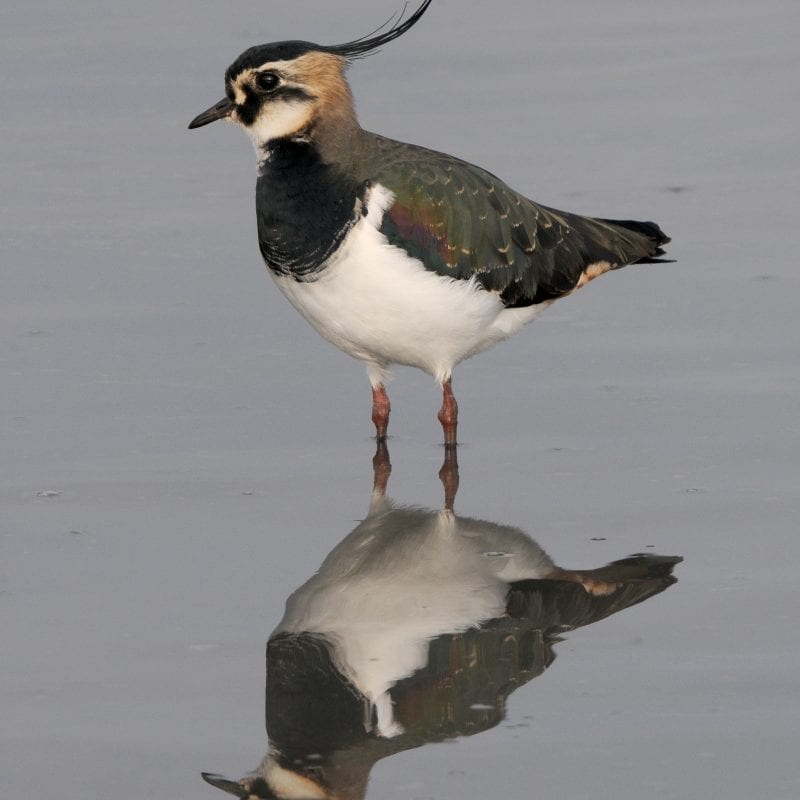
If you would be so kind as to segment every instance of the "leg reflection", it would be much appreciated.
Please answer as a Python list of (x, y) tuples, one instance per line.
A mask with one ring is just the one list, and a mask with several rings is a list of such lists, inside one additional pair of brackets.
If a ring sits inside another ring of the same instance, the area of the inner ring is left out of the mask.
[[(456, 445), (447, 445), (445, 449), (444, 461), (439, 471), (438, 475), (444, 489), (444, 509), (452, 512), (454, 508), (454, 502), (459, 486), (459, 471)], [(376, 450), (372, 460), (373, 472), (373, 500), (385, 498), (392, 467), (387, 445), (385, 440), (377, 440)]]
[(443, 485), (445, 498), (444, 505), (445, 510), (454, 511), (454, 503), (459, 484), (459, 473), (457, 457), (457, 446), (453, 444), (445, 446), (445, 455), (443, 464), (439, 472), (439, 477)]
[(391, 472), (391, 465), (388, 450), (385, 439), (378, 439), (377, 442), (376, 452), (373, 458), (373, 474), (374, 478), (373, 487), (373, 495), (382, 498), (385, 496), (389, 479)]

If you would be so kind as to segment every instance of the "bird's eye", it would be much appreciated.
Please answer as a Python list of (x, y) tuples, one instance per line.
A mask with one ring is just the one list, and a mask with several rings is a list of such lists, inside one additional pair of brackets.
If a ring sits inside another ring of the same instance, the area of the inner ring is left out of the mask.
[(280, 80), (276, 74), (272, 72), (260, 72), (255, 77), (255, 84), (258, 90), (262, 92), (267, 93), (274, 91), (278, 87)]

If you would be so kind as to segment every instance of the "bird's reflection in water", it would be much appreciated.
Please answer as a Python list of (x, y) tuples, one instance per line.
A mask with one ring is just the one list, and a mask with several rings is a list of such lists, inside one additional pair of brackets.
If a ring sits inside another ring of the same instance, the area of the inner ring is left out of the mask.
[(380, 759), (406, 749), (487, 730), (503, 720), (506, 698), (518, 687), (541, 674), (554, 660), (553, 646), (564, 632), (587, 625), (658, 594), (677, 580), (670, 574), (680, 558), (641, 554), (595, 569), (575, 571), (559, 568), (531, 538), (516, 528), (456, 515), (452, 509), (459, 480), (455, 448), (448, 449), (440, 475), (445, 491), (445, 508), (441, 511), (395, 506), (385, 495), (390, 469), (386, 445), (380, 445), (374, 460), (374, 488), (368, 515), (327, 557), (316, 574), (288, 598), (284, 617), (267, 643), (266, 718), (269, 751), (255, 772), (237, 782), (204, 772), (207, 782), (241, 798), (364, 798), (371, 768)]

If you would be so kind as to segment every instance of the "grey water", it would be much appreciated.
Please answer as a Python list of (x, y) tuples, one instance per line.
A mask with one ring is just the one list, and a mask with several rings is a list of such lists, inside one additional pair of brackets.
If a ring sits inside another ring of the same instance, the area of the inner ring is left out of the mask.
[[(579, 213), (655, 220), (671, 235), (673, 264), (636, 266), (605, 277), (559, 303), (514, 339), (458, 367), (454, 382), (461, 409), (457, 517), (515, 530), (564, 570), (591, 570), (637, 553), (681, 557), (671, 585), (632, 607), (552, 633), (538, 668), (513, 676), (514, 688), (471, 704), (483, 723), (415, 742), (370, 763), (367, 798), (464, 798), (592, 795), (601, 798), (796, 798), (800, 793), (797, 611), (800, 491), (800, 279), (796, 258), (800, 7), (791, 1), (532, 4), (518, 0), (489, 4), (436, 0), (416, 29), (349, 71), (363, 126), (480, 163), (535, 200)], [(258, 257), (252, 203), (254, 155), (242, 133), (220, 124), (189, 133), (188, 120), (221, 97), (223, 69), (246, 46), (280, 38), (345, 41), (370, 31), (396, 9), (391, 3), (241, 2), (234, 6), (144, 2), (116, 7), (86, 0), (67, 5), (44, 1), (2, 9), (0, 162), (0, 797), (223, 797), (199, 772), (239, 778), (257, 766), (265, 754), (265, 647), (294, 594), (366, 517), (374, 500), (369, 388), (362, 367), (320, 340), (273, 288)], [(397, 505), (442, 514), (437, 388), (427, 376), (401, 369), (392, 383), (389, 495)], [(543, 597), (592, 600), (580, 586), (552, 581)], [(445, 641), (468, 647), (481, 630), (470, 627)]]

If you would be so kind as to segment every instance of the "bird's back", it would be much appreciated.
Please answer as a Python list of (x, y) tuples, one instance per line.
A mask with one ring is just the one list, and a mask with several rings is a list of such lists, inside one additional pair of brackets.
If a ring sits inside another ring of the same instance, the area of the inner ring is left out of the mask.
[(429, 270), (445, 276), (464, 280), (474, 277), (485, 289), (499, 293), (507, 307), (527, 306), (555, 299), (571, 292), (603, 272), (637, 262), (657, 260), (669, 239), (655, 223), (588, 218), (542, 206), (524, 197), (488, 171), (446, 154), (365, 132), (356, 167), (360, 181), (384, 186), (394, 195), (394, 201), (384, 214), (381, 230), (391, 243), (407, 251)]

